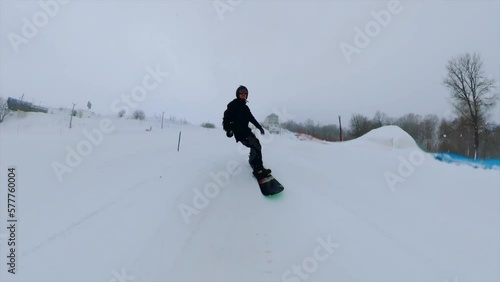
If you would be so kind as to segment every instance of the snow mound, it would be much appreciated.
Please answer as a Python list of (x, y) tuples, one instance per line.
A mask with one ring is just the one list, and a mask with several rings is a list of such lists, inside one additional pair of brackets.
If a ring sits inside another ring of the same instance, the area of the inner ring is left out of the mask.
[(392, 148), (399, 149), (407, 149), (418, 148), (418, 146), (413, 138), (406, 132), (398, 126), (384, 126), (373, 130), (357, 139), (368, 141), (380, 145)]

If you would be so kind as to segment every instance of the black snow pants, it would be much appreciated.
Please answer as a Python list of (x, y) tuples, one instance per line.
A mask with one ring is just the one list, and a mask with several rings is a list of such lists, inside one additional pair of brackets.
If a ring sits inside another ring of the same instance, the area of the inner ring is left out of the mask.
[(261, 145), (259, 141), (256, 136), (252, 133), (250, 133), (250, 135), (245, 139), (240, 141), (241, 143), (250, 149), (249, 159), (249, 163), (254, 171), (259, 170), (263, 168), (262, 153), (261, 151), (262, 149)]

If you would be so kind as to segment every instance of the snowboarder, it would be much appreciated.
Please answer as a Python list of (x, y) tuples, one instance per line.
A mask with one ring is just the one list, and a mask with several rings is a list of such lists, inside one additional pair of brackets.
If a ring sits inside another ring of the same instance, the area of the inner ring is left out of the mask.
[(240, 142), (247, 147), (250, 148), (249, 163), (253, 170), (254, 176), (258, 177), (267, 175), (271, 173), (271, 170), (264, 168), (262, 157), (262, 148), (259, 141), (248, 126), (249, 121), (250, 122), (257, 127), (262, 135), (264, 135), (265, 131), (252, 114), (248, 106), (246, 105), (248, 96), (248, 89), (244, 86), (240, 85), (236, 91), (236, 98), (228, 104), (223, 119), (223, 128), (226, 132), (226, 136), (230, 139), (234, 135), (236, 142)]

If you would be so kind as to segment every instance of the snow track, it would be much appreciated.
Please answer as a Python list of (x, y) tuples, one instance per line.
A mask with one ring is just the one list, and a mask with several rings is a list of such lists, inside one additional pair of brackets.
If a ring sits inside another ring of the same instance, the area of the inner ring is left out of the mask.
[[(381, 129), (352, 142), (328, 143), (297, 140), (292, 134), (262, 138), (264, 162), (286, 189), (279, 197), (263, 198), (247, 162), (248, 149), (242, 149), (220, 131), (188, 126), (173, 126), (163, 131), (144, 132), (143, 127), (130, 121), (126, 130), (107, 135), (101, 145), (59, 183), (50, 166), (53, 160), (64, 160), (65, 145), (73, 146), (82, 137), (77, 131), (55, 135), (38, 130), (35, 135), (27, 125), (19, 134), (16, 126), (1, 124), (0, 171), (13, 164), (19, 169), (19, 194), (18, 275), (6, 273), (6, 240), (2, 241), (0, 281), (446, 281), (499, 281), (500, 249), (500, 172), (443, 164), (426, 155), (422, 163), (392, 191), (383, 175), (388, 171), (397, 173), (400, 162), (418, 150), (405, 133), (394, 127)], [(35, 156), (24, 154), (23, 148), (32, 146), (44, 147)], [(179, 153), (176, 142), (180, 129), (184, 139)], [(186, 216), (181, 208), (187, 206), (197, 211)], [(6, 210), (5, 201), (0, 201), (0, 210)], [(2, 215), (0, 225), (4, 226), (7, 219)], [(27, 124), (32, 116), (22, 121)]]

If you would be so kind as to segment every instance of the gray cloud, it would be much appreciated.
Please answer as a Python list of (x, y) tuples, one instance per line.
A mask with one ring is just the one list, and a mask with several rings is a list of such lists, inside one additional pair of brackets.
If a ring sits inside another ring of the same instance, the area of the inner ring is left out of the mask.
[[(84, 108), (88, 100), (92, 101), (94, 110), (111, 114), (110, 103), (142, 81), (145, 67), (158, 65), (172, 73), (169, 79), (150, 94), (140, 107), (150, 114), (164, 110), (167, 114), (185, 118), (195, 123), (209, 120), (219, 124), (226, 105), (234, 96), (234, 90), (240, 84), (248, 85), (250, 106), (260, 121), (275, 108), (286, 108), (299, 120), (310, 118), (325, 123), (335, 123), (339, 114), (348, 119), (353, 112), (372, 116), (378, 109), (392, 116), (399, 116), (409, 112), (440, 115), (448, 110), (447, 91), (441, 84), (447, 59), (466, 52), (477, 52), (482, 55), (486, 72), (500, 82), (500, 5), (498, 1), (402, 1), (403, 12), (392, 17), (391, 22), (348, 64), (339, 46), (343, 42), (353, 42), (356, 27), (362, 28), (373, 19), (371, 12), (386, 9), (388, 1), (243, 1), (220, 18), (211, 1), (72, 1), (60, 6), (60, 11), (26, 44), (19, 45), (19, 53), (15, 52), (9, 39), (9, 33), (21, 34), (24, 18), (30, 19), (41, 9), (37, 1), (1, 1), (0, 17), (0, 96), (19, 96), (24, 92), (26, 100), (50, 106), (71, 106), (72, 101)], [(500, 106), (491, 117), (500, 123)]]

